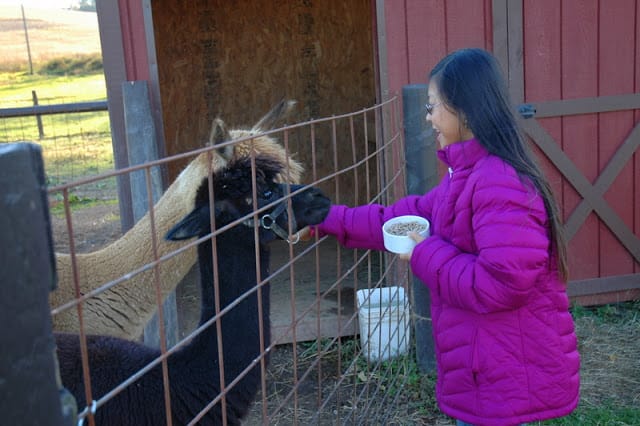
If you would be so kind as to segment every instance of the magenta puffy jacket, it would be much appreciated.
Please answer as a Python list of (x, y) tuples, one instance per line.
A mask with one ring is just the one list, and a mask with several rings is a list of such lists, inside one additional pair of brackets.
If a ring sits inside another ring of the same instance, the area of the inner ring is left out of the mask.
[(450, 168), (439, 185), (424, 196), (408, 196), (389, 206), (369, 205), (352, 208), (333, 206), (327, 218), (318, 228), (321, 234), (333, 234), (345, 247), (383, 249), (381, 226), (389, 218), (406, 214), (419, 215), (431, 220), (431, 236), (414, 248), (410, 263), (413, 273), (430, 288), (432, 303), (431, 309), (438, 370), (436, 393), (440, 409), (450, 416), (475, 425), (511, 425), (567, 415), (576, 407), (579, 399), (579, 353), (565, 285), (558, 275), (555, 259), (550, 258), (547, 217), (542, 200), (532, 185), (523, 183), (510, 165), (487, 152), (476, 139), (448, 145), (437, 154)]

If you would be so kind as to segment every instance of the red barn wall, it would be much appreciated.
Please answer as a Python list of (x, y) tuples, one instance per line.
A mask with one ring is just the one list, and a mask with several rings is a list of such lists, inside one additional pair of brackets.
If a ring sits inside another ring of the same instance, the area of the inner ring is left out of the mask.
[[(171, 154), (200, 146), (207, 136), (210, 119), (221, 110), (232, 124), (248, 124), (282, 93), (303, 99), (304, 111), (299, 120), (351, 111), (400, 94), (404, 84), (426, 83), (427, 73), (443, 55), (462, 47), (480, 47), (496, 53), (508, 74), (516, 102), (534, 103), (542, 113), (549, 102), (637, 94), (640, 81), (640, 0), (622, 0), (606, 3), (593, 0), (384, 0), (341, 3), (330, 1), (280, 2), (276, 9), (261, 1), (223, 2), (211, 0), (195, 2), (187, 8), (175, 0), (163, 0), (152, 3), (167, 152)], [(635, 282), (640, 271), (637, 255), (640, 232), (640, 155), (634, 150), (603, 196), (628, 231), (626, 247), (593, 210), (568, 242), (571, 279), (581, 281), (595, 278), (624, 277), (627, 284)], [(628, 101), (628, 108), (544, 115), (535, 119), (592, 186), (640, 119), (640, 102), (637, 97)], [(584, 197), (549, 157), (531, 143), (549, 179), (567, 220)], [(302, 31), (302, 16), (317, 24), (309, 39), (299, 38), (296, 45), (285, 43), (287, 31)], [(297, 55), (313, 37), (325, 57), (314, 56), (313, 70)], [(202, 47), (210, 44), (216, 48), (216, 58), (208, 58)], [(237, 78), (247, 74), (255, 76), (248, 81)], [(336, 53), (346, 51), (350, 53), (347, 59)], [(218, 80), (203, 78), (208, 72)], [(206, 68), (209, 60), (214, 68)]]
[[(630, 0), (602, 3), (595, 0), (587, 1), (577, 0), (558, 2), (552, 0), (540, 1), (523, 1), (524, 24), (525, 102), (532, 102), (592, 98), (630, 94), (637, 91), (639, 58), (637, 45), (638, 29), (638, 1)], [(638, 110), (628, 109), (616, 111), (570, 115), (544, 118), (538, 120), (585, 177), (594, 184), (637, 123)], [(575, 280), (639, 273), (639, 264), (593, 210), (569, 243), (571, 277)], [(638, 226), (638, 212), (640, 208), (638, 154), (630, 158), (604, 195), (604, 199), (636, 237), (640, 234)], [(541, 156), (544, 166), (562, 206), (565, 221), (583, 198), (547, 159)]]
[[(381, 68), (387, 70), (387, 79), (380, 82), (387, 96), (397, 95), (405, 84), (425, 83), (427, 74), (439, 59), (453, 50), (464, 47), (480, 47), (496, 53), (508, 74), (515, 101), (544, 106), (544, 102), (632, 94), (638, 91), (640, 71), (640, 8), (637, 0), (625, 0), (604, 3), (596, 0), (515, 0), (474, 1), (450, 0), (391, 0), (378, 2), (384, 9), (384, 39), (380, 46)], [(638, 240), (640, 233), (640, 154), (636, 152), (630, 157), (603, 197), (628, 230), (631, 248), (625, 246), (593, 210), (569, 242), (569, 262), (572, 280), (577, 282), (597, 278), (624, 277), (627, 288), (638, 288), (640, 265), (637, 260)], [(593, 186), (638, 121), (640, 100), (636, 99), (630, 108), (603, 112), (569, 113), (536, 119)], [(532, 145), (560, 204), (566, 221), (584, 197), (532, 140)], [(609, 295), (609, 301), (638, 296), (638, 290)], [(508, 25), (508, 33), (499, 32)], [(514, 63), (522, 68), (513, 71)]]

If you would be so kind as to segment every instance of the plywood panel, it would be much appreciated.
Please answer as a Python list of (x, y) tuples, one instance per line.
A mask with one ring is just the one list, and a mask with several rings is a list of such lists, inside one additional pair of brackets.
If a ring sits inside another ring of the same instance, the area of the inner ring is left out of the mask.
[[(231, 128), (250, 126), (281, 98), (288, 97), (299, 101), (297, 112), (289, 122), (296, 122), (353, 111), (375, 104), (375, 93), (371, 2), (367, 0), (340, 1), (330, 0), (280, 1), (275, 3), (267, 0), (242, 0), (231, 2), (220, 0), (203, 0), (188, 2), (177, 0), (157, 0), (152, 3), (167, 152), (173, 154), (200, 147), (206, 142), (212, 119), (220, 115)], [(326, 130), (319, 128), (317, 153), (324, 164), (318, 172), (324, 176), (333, 167), (331, 136)], [(310, 170), (311, 155), (307, 135), (293, 135), (291, 148)], [(349, 143), (338, 143), (338, 157), (351, 159), (351, 148)], [(360, 156), (365, 144), (360, 137), (357, 149)], [(181, 165), (177, 165), (169, 172), (172, 177), (176, 175)], [(361, 125), (357, 131), (357, 137), (362, 135)]]
[[(564, 2), (561, 25), (562, 43), (562, 99), (571, 99), (598, 95), (597, 88), (598, 40), (597, 36), (598, 0), (571, 0)], [(593, 154), (597, 149), (598, 120), (596, 114), (563, 117), (563, 150), (592, 184), (598, 176), (598, 158)], [(576, 280), (599, 276), (600, 270), (599, 255), (599, 229), (597, 215), (592, 212), (573, 238), (569, 242), (568, 249), (570, 260), (570, 278)], [(583, 198), (566, 180), (563, 184), (563, 210), (565, 221)]]
[[(634, 70), (630, 65), (634, 63), (634, 43), (629, 42), (630, 35), (634, 34), (635, 24), (635, 16), (629, 12), (635, 9), (635, 0), (620, 0), (615, 2), (608, 2), (606, 7), (600, 7), (599, 24), (600, 45), (599, 54), (599, 91), (601, 96), (630, 93), (634, 92)], [(599, 165), (600, 171), (606, 166), (612, 156), (633, 128), (633, 111), (621, 111), (600, 114), (599, 120), (598, 147)], [(618, 275), (633, 272), (633, 258), (611, 232), (605, 224), (600, 224), (600, 250), (601, 276)], [(630, 161), (616, 179), (606, 194), (605, 199), (632, 230), (633, 226), (633, 205), (628, 201), (633, 179), (633, 168)]]

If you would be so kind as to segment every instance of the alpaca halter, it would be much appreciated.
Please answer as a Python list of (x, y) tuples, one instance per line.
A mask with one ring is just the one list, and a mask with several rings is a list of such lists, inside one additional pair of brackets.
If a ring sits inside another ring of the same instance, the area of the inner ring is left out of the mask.
[[(286, 211), (286, 201), (278, 205), (273, 211), (262, 216), (259, 221), (259, 226), (266, 230), (270, 230), (282, 239), (291, 244), (297, 244), (300, 239), (299, 235), (297, 233), (295, 240), (291, 240), (288, 233), (280, 226), (278, 225), (276, 221), (279, 215)], [(241, 223), (249, 227), (254, 227), (254, 219), (248, 219)], [(296, 229), (296, 222), (295, 217), (291, 216), (292, 228)]]

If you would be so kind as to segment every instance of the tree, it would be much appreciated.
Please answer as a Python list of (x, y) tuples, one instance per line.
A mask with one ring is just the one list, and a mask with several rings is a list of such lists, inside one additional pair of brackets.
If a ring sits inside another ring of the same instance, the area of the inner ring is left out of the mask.
[(95, 0), (80, 0), (77, 2), (77, 6), (73, 9), (76, 9), (82, 11), (89, 11), (96, 12), (96, 4)]

